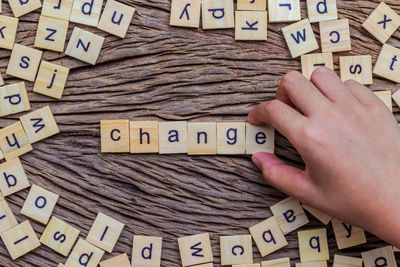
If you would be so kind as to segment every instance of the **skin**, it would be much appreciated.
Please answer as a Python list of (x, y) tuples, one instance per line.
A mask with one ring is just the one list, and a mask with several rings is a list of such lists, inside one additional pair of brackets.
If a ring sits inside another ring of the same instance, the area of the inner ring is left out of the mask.
[(370, 89), (352, 80), (344, 82), (331, 70), (323, 67), (314, 71), (310, 82), (298, 72), (290, 72), (284, 76), (277, 90), (276, 99), (259, 104), (248, 114), (248, 121), (253, 124), (260, 125), (268, 123), (287, 138), (300, 154), (306, 165), (305, 171), (289, 166), (272, 154), (258, 153), (253, 156), (253, 161), (262, 171), (267, 182), (279, 190), (297, 199), (302, 202), (350, 224), (361, 227), (393, 245), (400, 247), (400, 169), (399, 165), (400, 153), (400, 127), (392, 114), (382, 101), (373, 94)]

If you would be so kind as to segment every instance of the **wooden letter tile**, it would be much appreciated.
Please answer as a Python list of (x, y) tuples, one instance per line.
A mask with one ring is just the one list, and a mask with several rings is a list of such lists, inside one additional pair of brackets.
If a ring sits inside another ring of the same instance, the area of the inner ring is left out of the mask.
[(344, 81), (352, 79), (362, 84), (368, 85), (373, 83), (372, 72), (372, 64), (370, 55), (364, 55), (362, 56), (346, 56), (340, 57), (340, 71), (341, 79)]
[(0, 160), (4, 159), (4, 156), (2, 152), (1, 151), (0, 149)]
[(9, 2), (11, 9), (15, 17), (19, 17), (31, 12), (41, 7), (42, 5), (40, 0), (10, 0), (7, 2)]
[(203, 29), (212, 29), (233, 28), (234, 26), (234, 7), (233, 0), (202, 0), (202, 15)]
[(307, 0), (307, 2), (308, 16), (311, 23), (315, 22), (333, 20), (337, 20), (338, 18), (337, 7), (336, 0)]
[(0, 130), (0, 148), (4, 155), (7, 161), (13, 159), (30, 151), (33, 149), (29, 140), (25, 133), (21, 123), (17, 122), (4, 128)]
[(44, 107), (20, 117), (20, 120), (22, 124), (26, 134), (30, 142), (30, 143), (34, 143), (38, 141), (42, 140), (58, 133), (59, 133), (59, 129), (49, 106)]
[(32, 185), (29, 193), (25, 201), (20, 213), (34, 220), (43, 224), (47, 224), (59, 197), (58, 195), (36, 185)]
[(81, 238), (80, 238), (75, 246), (72, 251), (65, 264), (65, 267), (83, 267), (81, 266), (90, 267), (97, 267), (102, 258), (104, 254), (104, 251), (100, 249)]
[(319, 67), (323, 67), (323, 66), (331, 69), (334, 70), (332, 53), (317, 53), (319, 54), (314, 54), (302, 55), (301, 58), (302, 74), (308, 79), (310, 79), (313, 72), (313, 71)]
[(400, 106), (400, 90), (397, 90), (392, 96), (392, 97), (394, 101), (397, 105), (399, 108)]
[(135, 11), (135, 8), (129, 6), (113, 0), (107, 0), (107, 2), (99, 22), (98, 28), (104, 31), (119, 37), (124, 39), (131, 21)]
[(53, 216), (50, 220), (47, 226), (40, 239), (40, 242), (45, 245), (54, 250), (58, 253), (66, 257), (69, 253), (72, 247), (79, 235), (80, 231), (72, 226)]
[(40, 16), (36, 36), (34, 46), (40, 48), (46, 49), (59, 52), (63, 52), (68, 28), (69, 21), (65, 20), (43, 16)]
[(288, 26), (282, 28), (282, 31), (291, 54), (293, 59), (294, 58), (315, 50), (319, 48), (318, 44), (315, 38), (314, 33), (311, 27), (311, 25), (308, 19), (303, 20), (295, 23)]
[(111, 253), (125, 225), (122, 223), (100, 212), (99, 212), (87, 236), (86, 240), (92, 244), (110, 253)]
[(244, 264), (236, 265), (232, 265), (232, 267), (261, 267), (260, 263), (255, 263), (257, 264)]
[(0, 87), (0, 117), (25, 111), (30, 110), (30, 105), (24, 81), (10, 85)]
[(7, 49), (12, 50), (15, 42), (15, 39), (17, 30), (18, 22), (19, 20), (16, 18), (0, 15), (0, 28), (2, 29), (0, 32), (0, 48), (4, 48)]
[(267, 0), (238, 0), (237, 3), (237, 10), (254, 11), (264, 11), (266, 10)]
[(36, 75), (40, 62), (43, 53), (42, 51), (17, 44), (15, 44), (10, 57), (9, 64), (6, 71), (6, 74), (19, 78), (24, 79), (30, 81), (34, 81), (36, 76)]
[(373, 73), (374, 74), (398, 83), (400, 83), (400, 62), (398, 62), (400, 59), (400, 49), (399, 49), (387, 44), (384, 44), (379, 55), (374, 68)]
[(17, 225), (18, 225), (18, 223), (15, 217), (8, 204), (4, 198), (0, 201), (0, 234), (12, 228)]
[(213, 263), (204, 263), (206, 264), (194, 265), (190, 267), (213, 267)]
[(12, 194), (26, 188), (30, 185), (22, 165), (19, 158), (15, 158), (4, 163), (0, 164), (0, 188), (1, 192), (4, 197)]
[(245, 264), (249, 264), (253, 263), (252, 239), (251, 235), (239, 235), (235, 236), (220, 236), (221, 261), (221, 265), (230, 265)]
[(320, 221), (324, 224), (326, 225), (332, 220), (332, 216), (326, 214), (322, 212), (307, 205), (303, 204), (302, 207)]
[(126, 253), (125, 253), (114, 257), (107, 260), (105, 260), (99, 263), (100, 267), (131, 267), (128, 256)]
[(364, 264), (365, 267), (374, 267), (378, 266), (393, 267), (397, 267), (397, 265), (392, 246), (388, 246), (384, 247), (371, 250), (361, 253)]
[(325, 227), (320, 229), (309, 230), (299, 231), (298, 233), (298, 237), (300, 256), (301, 262), (313, 262), (318, 261), (329, 260), (329, 251), (327, 239), (327, 233)]
[(362, 26), (371, 34), (378, 40), (384, 44), (397, 29), (400, 25), (400, 17), (398, 14), (382, 1), (377, 7), (370, 15), (367, 19)]
[(177, 121), (175, 122), (159, 122), (159, 154), (172, 154), (187, 153), (187, 121)]
[(158, 121), (130, 121), (130, 153), (158, 153), (159, 149), (158, 139)]
[(392, 108), (392, 94), (390, 90), (386, 90), (384, 91), (375, 91), (374, 94), (388, 107), (391, 112), (393, 111)]
[(100, 120), (101, 136), (101, 153), (105, 153), (109, 152), (118, 153), (130, 152), (129, 125), (129, 120)]
[(104, 37), (92, 33), (79, 28), (75, 27), (71, 36), (65, 52), (65, 54), (85, 62), (95, 65), (100, 52), (104, 41)]
[(280, 228), (277, 221), (276, 221), (275, 217), (271, 217), (249, 228), (249, 230), (259, 250), (262, 257), (264, 257), (273, 252), (287, 245), (287, 241)]
[(302, 20), (301, 19), (300, 4), (300, 0), (268, 0), (268, 4), (269, 20), (270, 23), (281, 22), (290, 22)]
[(302, 207), (301, 206), (300, 202), (290, 197), (285, 199), (270, 207), (270, 208), (278, 223), (282, 231), (285, 235), (303, 226), (309, 222), (309, 221)]
[(200, 23), (201, 4), (201, 0), (172, 0), (171, 4), (170, 23), (171, 26), (190, 27), (194, 28), (198, 28)]
[(148, 267), (160, 267), (161, 260), (162, 244), (162, 237), (146, 236), (134, 235), (133, 241), (132, 258), (132, 267), (141, 267), (145, 266)]
[(245, 134), (246, 132), (246, 124), (243, 122), (218, 122), (217, 125), (217, 154), (245, 154), (246, 146), (246, 138)]
[(319, 22), (320, 30), (321, 42), (322, 52), (332, 52), (347, 51), (351, 50), (351, 44), (349, 23), (349, 19), (340, 19), (342, 20), (325, 21)]
[(43, 60), (40, 65), (38, 73), (37, 78), (34, 85), (33, 91), (37, 93), (58, 99), (61, 99), (64, 89), (68, 76), (69, 72), (69, 68), (59, 65), (48, 62)]
[(400, 249), (396, 247), (393, 247), (393, 251), (396, 252), (400, 252)]
[(205, 263), (213, 262), (213, 255), (211, 246), (210, 237), (208, 233), (200, 234), (178, 238), (178, 243), (182, 264), (183, 267), (202, 264)]
[(274, 129), (271, 125), (263, 126), (259, 126), (253, 125), (249, 123), (246, 123), (246, 154), (254, 154), (258, 152), (262, 152), (273, 153), (275, 145)]
[(344, 223), (335, 218), (332, 220), (332, 224), (337, 244), (337, 245), (339, 249), (343, 249), (355, 246), (366, 243), (366, 239), (365, 234), (363, 229)]
[(362, 267), (362, 260), (361, 258), (353, 257), (338, 255), (334, 255), (333, 267)]
[(103, 0), (74, 0), (73, 3), (70, 19), (71, 22), (73, 22), (81, 24), (90, 26), (97, 27), (99, 20), (102, 7)]
[(72, 8), (73, 0), (44, 0), (43, 3), (42, 12), (41, 10), (41, 15), (60, 19), (69, 21), (71, 13)]
[(22, 256), (40, 246), (40, 243), (29, 221), (27, 220), (22, 223), (6, 231), (1, 234), (1, 238), (3, 241), (12, 259), (14, 260)]
[(195, 122), (191, 123), (188, 123), (188, 155), (215, 155), (216, 153), (217, 142), (216, 131), (216, 122)]
[(299, 263), (297, 263), (296, 262), (295, 267), (327, 267), (328, 265), (327, 266), (327, 261), (318, 261), (316, 262)]
[(285, 257), (283, 258), (279, 258), (271, 260), (263, 261), (261, 263), (261, 267), (291, 267), (290, 263), (290, 259), (289, 257)]
[(236, 18), (235, 35), (235, 40), (267, 40), (267, 11), (235, 11)]

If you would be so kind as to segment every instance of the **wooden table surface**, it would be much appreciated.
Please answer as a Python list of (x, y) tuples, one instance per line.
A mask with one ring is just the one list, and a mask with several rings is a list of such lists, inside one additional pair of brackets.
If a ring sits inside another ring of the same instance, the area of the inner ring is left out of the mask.
[[(34, 150), (21, 158), (29, 179), (33, 183), (59, 194), (60, 198), (53, 214), (81, 230), (81, 236), (85, 238), (98, 212), (103, 212), (126, 224), (122, 234), (112, 254), (105, 254), (104, 259), (123, 252), (131, 254), (132, 234), (163, 236), (162, 266), (181, 266), (176, 237), (210, 231), (216, 266), (220, 266), (219, 235), (248, 234), (248, 227), (272, 215), (268, 207), (284, 198), (283, 194), (269, 186), (247, 156), (213, 156), (100, 154), (99, 123), (100, 119), (227, 121), (244, 121), (248, 112), (257, 103), (273, 98), (281, 76), (290, 70), (300, 70), (300, 59), (291, 59), (280, 29), (286, 24), (272, 24), (268, 26), (268, 42), (235, 42), (233, 29), (207, 31), (169, 27), (170, 0), (123, 0), (137, 10), (125, 39), (120, 39), (90, 27), (81, 27), (106, 37), (97, 65), (91, 66), (59, 53), (44, 51), (44, 59), (70, 67), (71, 71), (63, 98), (58, 101), (32, 93), (33, 83), (26, 82), (33, 110), (49, 104), (55, 115), (61, 131), (59, 135), (34, 144)], [(334, 54), (334, 63), (337, 71), (339, 55), (372, 54), (374, 64), (382, 45), (361, 28), (362, 23), (377, 5), (379, 1), (338, 1), (339, 18), (349, 18), (353, 48), (351, 52)], [(0, 266), (55, 266), (67, 259), (43, 246), (13, 262), (0, 240)], [(17, 37), (17, 43), (33, 46), (40, 10), (21, 17)], [(301, 160), (295, 151), (283, 137), (277, 134), (276, 154), (295, 165), (301, 165)], [(299, 261), (297, 234), (293, 232), (287, 236), (289, 245), (263, 259), (289, 256), (294, 263)], [(28, 193), (27, 189), (6, 198), (20, 223), (25, 219), (19, 212)], [(368, 244), (339, 252), (345, 255), (359, 255), (361, 251), (385, 245), (368, 233)], [(0, 69), (7, 83), (18, 81), (4, 74), (11, 51), (0, 50)], [(376, 78), (370, 89), (397, 91), (395, 83)], [(328, 225), (328, 232), (331, 257), (338, 252), (331, 225)], [(21, 113), (0, 119), (0, 128), (16, 121)], [(400, 48), (400, 34), (398, 30), (388, 42)], [(385, 1), (400, 14), (400, 2), (393, 0)], [(39, 237), (45, 226), (32, 223)], [(3, 14), (12, 16), (7, 1), (3, 6)], [(262, 258), (254, 245), (254, 261), (259, 262)], [(303, 19), (307, 16), (305, 1), (301, 1)], [(310, 216), (311, 222), (308, 226), (323, 225)], [(312, 25), (319, 40), (318, 24)], [(68, 37), (75, 26), (70, 23)], [(399, 119), (399, 108), (393, 109)]]

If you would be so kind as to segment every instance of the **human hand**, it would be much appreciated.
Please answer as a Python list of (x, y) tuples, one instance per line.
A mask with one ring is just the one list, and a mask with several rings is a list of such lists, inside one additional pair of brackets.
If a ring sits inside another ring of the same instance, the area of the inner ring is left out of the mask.
[(367, 88), (352, 80), (344, 82), (329, 68), (318, 68), (313, 74), (310, 82), (298, 72), (291, 72), (284, 76), (277, 90), (276, 99), (257, 105), (248, 116), (248, 121), (253, 124), (270, 123), (292, 143), (306, 164), (305, 171), (287, 165), (272, 154), (258, 153), (253, 156), (253, 161), (262, 171), (267, 182), (278, 189), (302, 202), (350, 224), (361, 227), (395, 246), (400, 246), (400, 169), (399, 165), (400, 153), (400, 128), (394, 117), (384, 103)]

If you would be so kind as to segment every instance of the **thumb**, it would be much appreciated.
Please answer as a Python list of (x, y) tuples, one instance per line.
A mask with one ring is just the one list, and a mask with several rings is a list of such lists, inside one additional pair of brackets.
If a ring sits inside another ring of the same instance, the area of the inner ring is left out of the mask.
[(289, 195), (302, 202), (310, 203), (310, 200), (316, 196), (316, 192), (315, 187), (305, 171), (288, 165), (272, 154), (266, 153), (257, 153), (253, 155), (252, 159), (255, 165), (262, 170), (263, 175), (267, 182), (274, 187), (288, 195)]

